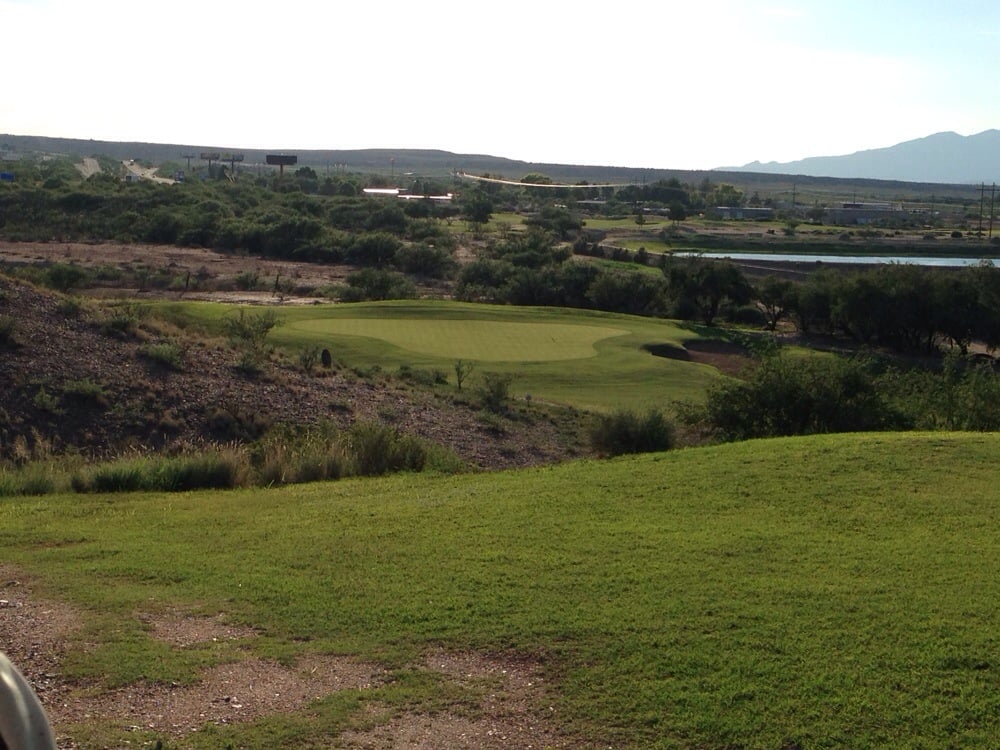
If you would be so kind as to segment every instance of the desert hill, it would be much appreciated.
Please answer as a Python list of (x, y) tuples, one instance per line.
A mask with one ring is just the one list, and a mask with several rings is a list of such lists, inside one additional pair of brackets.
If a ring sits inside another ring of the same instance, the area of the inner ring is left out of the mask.
[(899, 180), (922, 183), (989, 184), (1000, 180), (1000, 130), (988, 130), (975, 135), (963, 136), (953, 132), (944, 132), (882, 148), (862, 151), (842, 156), (821, 156), (783, 163), (771, 162), (767, 163), (753, 162), (740, 167), (723, 168), (729, 171), (817, 176), (851, 179)]

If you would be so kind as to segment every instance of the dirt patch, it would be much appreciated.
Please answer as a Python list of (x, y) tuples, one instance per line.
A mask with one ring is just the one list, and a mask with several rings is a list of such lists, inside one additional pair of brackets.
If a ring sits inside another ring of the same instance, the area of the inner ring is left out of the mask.
[[(546, 686), (540, 662), (518, 656), (439, 651), (426, 656), (425, 668), (444, 675), (457, 684), (481, 696), (474, 710), (467, 712), (446, 711), (432, 714), (408, 713), (364, 731), (345, 732), (341, 738), (344, 747), (356, 750), (434, 750), (440, 748), (503, 750), (510, 748), (564, 748), (578, 745), (556, 733), (551, 726), (556, 709), (543, 703)], [(372, 706), (372, 713), (379, 711), (379, 706)]]
[(188, 647), (202, 643), (250, 639), (256, 637), (257, 631), (249, 627), (227, 623), (224, 615), (220, 614), (213, 617), (200, 617), (174, 612), (157, 618), (140, 614), (139, 619), (148, 625), (152, 637), (177, 647)]
[(385, 674), (378, 667), (342, 657), (310, 655), (301, 659), (291, 668), (273, 661), (251, 658), (235, 663), (219, 665), (203, 672), (198, 682), (190, 686), (150, 684), (130, 685), (120, 689), (75, 697), (70, 704), (49, 711), (54, 724), (97, 718), (129, 728), (136, 728), (175, 735), (187, 734), (206, 724), (223, 724), (249, 722), (264, 716), (300, 710), (314, 700), (344, 689), (369, 689), (378, 684)]
[[(184, 298), (190, 298), (198, 292), (195, 281), (202, 278), (220, 285), (245, 273), (257, 274), (264, 284), (277, 278), (291, 281), (298, 288), (315, 288), (343, 282), (351, 268), (344, 266), (334, 266), (250, 257), (244, 255), (219, 253), (208, 249), (162, 245), (62, 242), (0, 242), (0, 261), (16, 265), (64, 263), (72, 263), (86, 269), (115, 268), (121, 270), (140, 268), (155, 269), (167, 269), (178, 276), (191, 273), (192, 286)], [(278, 300), (280, 296), (269, 293), (259, 296)], [(211, 298), (208, 294), (199, 294), (198, 299)], [(151, 290), (148, 296), (163, 296)]]
[(0, 564), (0, 649), (22, 673), (32, 686), (46, 710), (51, 711), (66, 701), (71, 688), (61, 677), (61, 663), (65, 654), (67, 638), (79, 627), (79, 613), (67, 604), (42, 599), (36, 595), (29, 579), (11, 567)]
[(87, 179), (95, 174), (99, 174), (102, 170), (98, 160), (92, 157), (84, 157), (81, 162), (74, 165), (84, 179)]
[[(37, 597), (30, 581), (10, 566), (0, 565), (0, 648), (17, 665), (37, 693), (50, 718), (61, 748), (79, 747), (67, 731), (74, 723), (99, 721), (126, 730), (145, 730), (179, 738), (209, 723), (220, 725), (252, 721), (264, 716), (301, 710), (314, 700), (344, 689), (367, 691), (382, 685), (388, 674), (379, 666), (345, 657), (314, 654), (305, 655), (293, 667), (254, 657), (206, 669), (194, 685), (139, 683), (112, 690), (67, 680), (60, 669), (67, 643), (80, 623), (79, 614), (70, 606)], [(391, 708), (374, 701), (368, 703), (361, 723), (369, 729), (346, 731), (337, 741), (339, 746), (357, 749), (424, 748), (437, 750), (577, 747), (581, 744), (559, 735), (552, 727), (555, 710), (543, 700), (548, 688), (540, 660), (506, 654), (485, 654), (437, 650), (415, 666), (439, 673), (472, 697), (472, 702), (440, 712), (393, 714)], [(141, 616), (153, 635), (179, 648), (214, 640), (253, 638), (253, 629), (227, 623), (224, 615), (203, 618), (172, 611), (163, 616)]]

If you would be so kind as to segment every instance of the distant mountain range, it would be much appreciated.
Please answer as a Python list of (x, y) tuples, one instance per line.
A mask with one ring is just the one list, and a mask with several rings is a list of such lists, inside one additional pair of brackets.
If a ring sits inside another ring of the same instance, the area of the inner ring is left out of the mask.
[(644, 183), (673, 178), (687, 184), (698, 184), (703, 180), (736, 182), (749, 191), (782, 183), (846, 190), (841, 181), (856, 187), (868, 183), (881, 192), (891, 190), (901, 195), (913, 191), (939, 193), (942, 183), (962, 192), (982, 183), (1000, 182), (1000, 130), (991, 130), (965, 138), (955, 133), (942, 133), (888, 147), (843, 156), (815, 157), (787, 163), (752, 163), (739, 167), (726, 167), (713, 170), (685, 170), (523, 162), (490, 155), (458, 154), (441, 150), (409, 149), (314, 150), (242, 149), (229, 147), (106, 141), (0, 134), (0, 161), (25, 153), (58, 154), (144, 160), (156, 164), (170, 162), (184, 167), (202, 164), (201, 153), (229, 154), (235, 152), (244, 155), (243, 169), (252, 169), (264, 162), (266, 153), (296, 153), (299, 165), (312, 167), (321, 174), (341, 170), (393, 174), (400, 183), (410, 173), (444, 178), (455, 170), (517, 178), (536, 171), (561, 181)]
[(785, 163), (756, 161), (740, 167), (722, 167), (721, 171), (816, 176), (852, 179), (872, 179), (927, 183), (974, 184), (1000, 182), (1000, 130), (992, 129), (972, 136), (962, 136), (954, 132), (944, 132), (882, 148), (862, 151), (847, 155), (812, 157)]

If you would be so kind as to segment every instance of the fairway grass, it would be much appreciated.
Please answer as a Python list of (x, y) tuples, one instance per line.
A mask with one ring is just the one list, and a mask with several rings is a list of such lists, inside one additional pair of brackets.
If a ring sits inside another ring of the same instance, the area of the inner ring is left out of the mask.
[[(312, 650), (350, 654), (400, 670), (437, 648), (531, 655), (542, 660), (549, 688), (541, 706), (567, 735), (594, 747), (663, 748), (995, 747), (1000, 731), (1000, 534), (1000, 434), (849, 434), (757, 441), (605, 461), (589, 461), (515, 472), (439, 477), (412, 475), (250, 491), (21, 498), (0, 500), (0, 560), (30, 574), (47, 595), (79, 607), (83, 634), (69, 646), (71, 669), (121, 685), (140, 678), (185, 682), (211, 654), (164, 646), (142, 628), (142, 614), (176, 610), (218, 613), (260, 630), (256, 651), (285, 658)], [(316, 734), (325, 720), (322, 705), (303, 714), (281, 747), (332, 745)], [(226, 729), (238, 747), (273, 747), (251, 726)], [(406, 707), (440, 707), (440, 692), (407, 692)], [(180, 746), (208, 746), (197, 732)]]
[[(720, 376), (714, 368), (692, 362), (655, 357), (643, 347), (665, 345), (683, 347), (684, 342), (706, 337), (705, 330), (666, 320), (580, 310), (470, 304), (436, 300), (299, 306), (280, 309), (281, 324), (272, 332), (270, 341), (291, 352), (311, 345), (330, 349), (333, 359), (350, 368), (394, 370), (405, 367), (440, 371), (451, 378), (457, 359), (475, 364), (470, 384), (487, 372), (497, 372), (512, 377), (511, 395), (536, 398), (588, 410), (667, 408), (673, 401), (702, 401), (706, 388)], [(172, 319), (189, 319), (221, 330), (222, 318), (235, 314), (232, 306), (208, 303), (169, 303), (155, 306)]]

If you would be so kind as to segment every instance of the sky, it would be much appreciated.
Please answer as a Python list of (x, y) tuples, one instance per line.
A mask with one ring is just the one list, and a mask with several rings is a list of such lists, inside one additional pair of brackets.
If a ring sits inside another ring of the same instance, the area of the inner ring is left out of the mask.
[(0, 133), (242, 149), (430, 148), (540, 162), (673, 169), (703, 169), (851, 153), (947, 131), (970, 135), (1000, 126), (1000, 98), (995, 94), (994, 54), (1000, 39), (1000, 4), (994, 0), (641, 0), (510, 0), (500, 3), (442, 0), (302, 0), (219, 2), (208, 0), (0, 0)]

